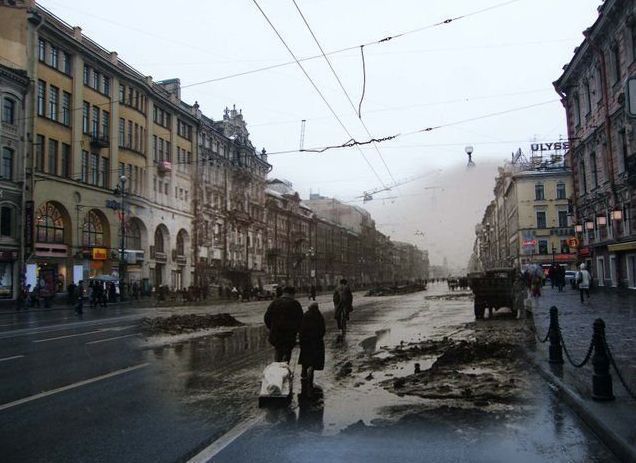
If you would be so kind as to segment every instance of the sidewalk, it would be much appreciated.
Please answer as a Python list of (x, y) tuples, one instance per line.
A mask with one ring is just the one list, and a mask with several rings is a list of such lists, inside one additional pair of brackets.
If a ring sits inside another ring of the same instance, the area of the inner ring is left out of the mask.
[[(636, 293), (596, 290), (592, 292), (590, 300), (581, 305), (578, 291), (566, 289), (561, 293), (547, 285), (532, 310), (537, 336), (544, 338), (549, 328), (549, 308), (554, 305), (559, 309), (559, 322), (564, 342), (573, 360), (578, 363), (584, 358), (592, 338), (594, 319), (602, 318), (606, 326), (606, 339), (623, 377), (632, 391), (636, 391)], [(627, 461), (636, 461), (636, 401), (630, 397), (612, 367), (611, 371), (615, 401), (599, 402), (591, 400), (593, 368), (591, 362), (581, 368), (573, 368), (564, 356), (564, 366), (556, 368), (548, 363), (548, 343), (538, 344), (533, 359), (544, 376), (556, 386), (563, 397), (588, 424), (599, 434), (618, 456)]]

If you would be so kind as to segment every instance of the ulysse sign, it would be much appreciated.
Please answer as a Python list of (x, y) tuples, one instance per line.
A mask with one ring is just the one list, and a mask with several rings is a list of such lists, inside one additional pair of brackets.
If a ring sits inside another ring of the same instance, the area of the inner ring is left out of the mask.
[(559, 141), (561, 142), (543, 143), (531, 143), (531, 151), (534, 152), (552, 151), (563, 150), (569, 150), (569, 141)]

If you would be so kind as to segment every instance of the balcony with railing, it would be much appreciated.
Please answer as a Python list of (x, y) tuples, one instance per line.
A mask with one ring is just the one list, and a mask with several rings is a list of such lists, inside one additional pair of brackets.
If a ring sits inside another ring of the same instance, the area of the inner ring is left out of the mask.
[(90, 136), (90, 143), (91, 147), (100, 149), (103, 148), (107, 148), (110, 144), (110, 142), (108, 134), (101, 133), (97, 132), (93, 132)]

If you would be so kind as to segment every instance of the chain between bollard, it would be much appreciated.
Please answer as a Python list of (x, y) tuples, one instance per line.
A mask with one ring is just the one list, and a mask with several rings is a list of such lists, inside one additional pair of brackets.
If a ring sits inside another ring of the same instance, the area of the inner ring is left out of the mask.
[(619, 380), (628, 394), (631, 398), (636, 400), (636, 395), (630, 388), (627, 384), (617, 366), (606, 339), (604, 339), (605, 348), (609, 358), (610, 362), (614, 369)]
[(591, 342), (586, 355), (582, 362), (578, 363), (574, 362), (565, 344), (565, 343), (561, 332), (559, 328), (559, 335), (563, 349), (569, 362), (573, 367), (577, 368), (581, 368), (586, 365), (589, 361), (591, 357), (594, 346), (594, 338)]

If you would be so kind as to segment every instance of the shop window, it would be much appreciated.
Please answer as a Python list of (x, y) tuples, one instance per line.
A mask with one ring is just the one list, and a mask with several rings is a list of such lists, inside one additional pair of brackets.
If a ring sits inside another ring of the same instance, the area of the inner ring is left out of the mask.
[(51, 202), (44, 203), (38, 210), (36, 217), (36, 233), (37, 241), (43, 243), (58, 243), (63, 244), (65, 236), (64, 221), (60, 210)]
[(91, 210), (87, 214), (84, 219), (82, 230), (82, 245), (87, 247), (98, 246), (102, 246), (104, 243), (104, 233), (102, 221), (95, 211)]

